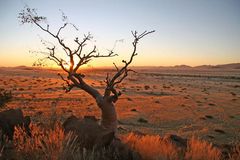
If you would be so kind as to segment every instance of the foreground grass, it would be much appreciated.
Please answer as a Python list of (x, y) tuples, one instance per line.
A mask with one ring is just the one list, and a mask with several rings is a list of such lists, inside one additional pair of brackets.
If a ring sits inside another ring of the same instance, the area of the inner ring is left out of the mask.
[[(1, 151), (0, 159), (11, 159), (28, 160), (32, 159), (37, 160), (93, 160), (118, 159), (117, 154), (108, 149), (103, 149), (100, 151), (89, 151), (85, 149), (80, 147), (81, 146), (78, 142), (76, 136), (70, 133), (69, 134), (65, 134), (60, 124), (56, 124), (53, 128), (48, 129), (37, 126), (31, 124), (32, 138), (28, 137), (25, 133), (21, 128), (16, 128), (14, 136), (14, 140), (3, 147), (6, 151)], [(133, 133), (130, 133), (121, 137), (122, 141), (126, 144), (132, 149), (138, 152), (144, 160), (219, 160), (223, 159), (221, 154), (221, 150), (215, 147), (210, 143), (200, 140), (196, 138), (191, 138), (188, 142), (186, 148), (182, 148), (178, 147), (170, 141), (160, 137), (156, 135), (155, 136), (151, 135), (137, 135)], [(230, 154), (228, 159), (232, 160), (236, 160), (240, 159), (240, 146), (238, 144), (234, 150), (232, 154)]]
[(132, 133), (125, 138), (125, 143), (126, 143), (132, 148), (137, 151), (142, 155), (143, 159), (154, 160), (178, 160), (182, 159), (187, 160), (220, 160), (221, 158), (221, 151), (218, 149), (212, 146), (212, 144), (208, 143), (209, 142), (199, 140), (195, 138), (191, 138), (189, 142), (188, 143), (186, 148), (180, 148), (168, 140), (164, 139), (159, 136), (153, 136), (149, 135), (143, 136), (139, 136)]

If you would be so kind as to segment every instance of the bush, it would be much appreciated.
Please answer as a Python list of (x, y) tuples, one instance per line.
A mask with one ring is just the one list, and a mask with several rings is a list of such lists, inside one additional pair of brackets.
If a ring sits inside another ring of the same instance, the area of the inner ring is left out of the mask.
[(103, 148), (99, 150), (86, 150), (85, 148), (81, 148), (78, 139), (78, 137), (71, 133), (65, 134), (62, 128), (59, 124), (56, 124), (52, 130), (52, 128), (48, 129), (44, 129), (32, 124), (31, 123), (30, 128), (33, 135), (29, 138), (22, 128), (16, 128), (14, 135), (14, 144), (16, 152), (15, 155), (21, 160), (33, 160), (31, 159), (38, 160), (110, 160), (114, 159), (116, 160), (120, 160), (119, 158), (115, 158), (117, 154), (109, 148)]
[(63, 146), (63, 142), (65, 138), (65, 136), (63, 130), (60, 126), (61, 125), (54, 125), (56, 126), (52, 129), (47, 130), (31, 124), (30, 128), (32, 135), (31, 137), (28, 136), (22, 128), (16, 128), (14, 134), (14, 145), (16, 150), (18, 154), (18, 157), (24, 159), (34, 159), (38, 160), (45, 159), (57, 160), (61, 150), (62, 150)]
[(202, 141), (197, 139), (193, 137), (193, 138), (190, 139), (188, 143), (187, 150), (185, 155), (185, 159), (188, 160), (204, 160), (202, 159), (211, 160), (220, 160), (221, 158), (221, 153), (220, 149), (217, 148), (212, 146), (212, 144), (205, 141)]
[[(123, 137), (123, 141), (128, 144), (131, 148), (139, 153), (140, 153), (144, 160), (220, 160), (221, 158), (221, 151), (217, 148), (212, 146), (212, 144), (205, 141), (202, 141), (195, 138), (191, 138), (188, 143), (186, 148), (182, 148), (178, 147), (173, 143), (157, 135), (148, 135), (142, 136), (131, 133), (128, 135)], [(234, 157), (240, 156), (239, 155), (239, 154), (234, 155)]]
[(240, 158), (240, 144), (238, 141), (238, 144), (236, 144), (233, 150), (233, 151), (229, 156), (229, 160), (239, 160)]
[(156, 135), (157, 136), (151, 135), (147, 135), (143, 136), (137, 135), (133, 133), (130, 133), (130, 134), (124, 137), (123, 139), (124, 143), (128, 144), (130, 148), (131, 148), (141, 154), (142, 158), (148, 160), (179, 160), (180, 154), (179, 156), (178, 148), (172, 144), (166, 141), (162, 140), (160, 136)]
[(6, 103), (10, 101), (12, 98), (12, 92), (11, 91), (7, 91), (4, 89), (0, 88), (0, 107), (4, 107)]

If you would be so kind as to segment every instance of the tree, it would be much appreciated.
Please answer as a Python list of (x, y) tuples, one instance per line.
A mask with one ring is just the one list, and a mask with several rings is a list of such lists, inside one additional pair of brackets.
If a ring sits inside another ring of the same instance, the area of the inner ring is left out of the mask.
[(39, 16), (36, 11), (37, 10), (26, 7), (19, 13), (19, 17), (21, 24), (32, 24), (36, 26), (44, 32), (48, 33), (52, 38), (54, 38), (64, 51), (69, 59), (70, 64), (66, 67), (67, 60), (62, 59), (56, 55), (56, 46), (54, 45), (51, 47), (46, 47), (48, 54), (46, 58), (56, 63), (63, 71), (67, 73), (67, 77), (65, 78), (61, 75), (62, 80), (63, 80), (67, 83), (66, 92), (72, 91), (70, 90), (75, 87), (83, 90), (93, 97), (95, 99), (98, 106), (101, 110), (101, 126), (106, 129), (110, 131), (116, 131), (117, 127), (117, 115), (114, 103), (116, 103), (118, 99), (122, 92), (116, 90), (116, 86), (122, 82), (128, 75), (128, 73), (132, 70), (127, 67), (132, 63), (133, 59), (137, 54), (137, 45), (140, 39), (149, 34), (156, 31), (145, 31), (139, 35), (137, 31), (131, 31), (134, 39), (132, 43), (133, 49), (129, 61), (123, 60), (123, 67), (119, 68), (114, 64), (116, 69), (116, 73), (112, 76), (107, 75), (105, 82), (106, 82), (105, 92), (102, 94), (95, 88), (86, 83), (84, 80), (85, 75), (80, 72), (80, 67), (86, 64), (90, 61), (96, 58), (118, 56), (111, 50), (107, 55), (97, 53), (97, 48), (95, 45), (90, 52), (84, 54), (83, 49), (89, 41), (94, 37), (89, 33), (83, 37), (81, 42), (78, 37), (73, 40), (77, 44), (77, 48), (71, 48), (66, 45), (64, 41), (60, 35), (62, 30), (68, 25), (72, 25), (76, 29), (77, 29), (73, 24), (66, 22), (67, 17), (63, 13), (62, 17), (65, 22), (58, 30), (57, 33), (50, 31), (50, 27), (48, 24), (44, 24), (40, 23), (46, 21), (46, 17)]

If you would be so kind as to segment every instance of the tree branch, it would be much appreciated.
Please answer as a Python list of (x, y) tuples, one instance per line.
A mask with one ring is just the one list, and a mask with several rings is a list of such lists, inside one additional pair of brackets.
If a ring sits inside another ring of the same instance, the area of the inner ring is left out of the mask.
[[(66, 61), (60, 58), (55, 55), (55, 46), (51, 47), (47, 47), (49, 54), (47, 58), (53, 61), (65, 71), (68, 75), (66, 80), (60, 75), (61, 79), (67, 83), (68, 89), (65, 91), (70, 91), (74, 87), (80, 88), (88, 93), (97, 100), (99, 96), (103, 98), (105, 97), (111, 102), (116, 102), (121, 93), (116, 91), (115, 86), (120, 83), (128, 76), (128, 72), (133, 71), (127, 67), (132, 63), (133, 59), (137, 54), (137, 45), (140, 39), (156, 31), (145, 31), (139, 35), (136, 31), (131, 31), (135, 41), (132, 42), (133, 50), (131, 55), (129, 61), (122, 60), (124, 65), (122, 68), (118, 68), (115, 63), (113, 63), (116, 69), (116, 72), (111, 79), (107, 74), (106, 81), (106, 86), (104, 94), (104, 97), (102, 97), (98, 90), (87, 84), (83, 79), (84, 75), (77, 72), (82, 65), (86, 64), (94, 58), (109, 57), (118, 56), (113, 51), (116, 45), (116, 41), (112, 50), (110, 50), (108, 54), (103, 54), (97, 53), (97, 48), (95, 45), (89, 53), (83, 54), (83, 48), (86, 46), (87, 42), (93, 39), (92, 35), (89, 33), (83, 37), (82, 42), (79, 41), (78, 37), (75, 38), (74, 42), (77, 43), (77, 47), (74, 51), (64, 43), (60, 36), (62, 30), (65, 29), (68, 24), (72, 25), (75, 29), (79, 30), (73, 24), (66, 22), (67, 17), (62, 13), (64, 23), (59, 29), (56, 34), (50, 31), (49, 24), (45, 27), (39, 23), (46, 20), (46, 17), (38, 16), (35, 9), (31, 9), (27, 7), (21, 12), (20, 12), (18, 17), (22, 24), (27, 23), (34, 24), (43, 31), (47, 33), (56, 40), (61, 46), (68, 57), (70, 61), (69, 68), (65, 66)], [(78, 59), (77, 61), (75, 60), (76, 56)]]
[(71, 84), (68, 80), (64, 79), (64, 77), (59, 73), (58, 72), (58, 76), (60, 76), (60, 77), (67, 85), (67, 87), (64, 86), (65, 91), (66, 93), (70, 92), (73, 88), (74, 86), (75, 88), (75, 84)]
[(48, 57), (47, 56), (48, 59), (53, 61), (62, 68), (65, 72), (69, 73), (69, 71), (65, 68), (63, 64), (64, 60), (62, 59), (57, 58), (55, 55), (55, 46), (52, 48), (46, 48), (48, 49), (50, 53)]
[(115, 89), (115, 86), (120, 83), (128, 76), (128, 72), (134, 70), (128, 69), (128, 66), (132, 63), (134, 56), (135, 56), (138, 54), (136, 53), (137, 49), (137, 45), (140, 39), (147, 35), (152, 33), (155, 32), (154, 30), (152, 31), (145, 31), (139, 35), (138, 35), (137, 31), (132, 31), (132, 36), (133, 34), (134, 39), (132, 43), (133, 47), (133, 50), (130, 58), (129, 61), (122, 60), (122, 61), (124, 64), (124, 66), (120, 69), (114, 64), (115, 67), (117, 71), (110, 81), (108, 77), (108, 80), (106, 85), (105, 94), (104, 92), (104, 97), (109, 97), (113, 92), (113, 102), (116, 102), (118, 98), (121, 94), (117, 93)]
[(90, 94), (93, 98), (98, 99), (96, 98), (101, 97), (101, 95), (98, 91), (98, 90), (95, 89), (86, 83), (85, 82), (83, 79), (85, 77), (81, 74), (79, 74), (75, 73), (75, 74), (72, 75), (71, 73), (68, 77), (68, 79), (70, 79), (74, 84), (74, 85)]

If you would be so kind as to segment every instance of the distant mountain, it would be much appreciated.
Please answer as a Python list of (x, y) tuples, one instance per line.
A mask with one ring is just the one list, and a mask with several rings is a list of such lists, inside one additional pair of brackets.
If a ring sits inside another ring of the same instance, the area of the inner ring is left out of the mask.
[(217, 67), (223, 68), (236, 69), (240, 69), (240, 63), (233, 63), (229, 64), (217, 65)]
[(27, 66), (23, 65), (19, 65), (21, 66), (17, 66), (14, 68), (27, 68)]
[[(179, 70), (184, 69), (182, 70), (187, 69), (240, 69), (240, 63), (231, 63), (227, 64), (211, 65), (202, 65), (196, 66), (194, 67), (182, 64), (181, 65), (169, 66), (131, 66), (131, 68), (136, 69), (181, 69)], [(23, 66), (10, 67), (11, 68), (19, 69), (24, 70), (28, 70), (45, 69), (43, 68), (36, 67), (32, 67), (21, 65)], [(109, 66), (107, 67), (97, 67), (94, 69), (113, 69), (113, 66)], [(0, 68), (10, 68), (8, 67), (6, 67), (0, 66)], [(55, 68), (57, 69), (53, 69), (53, 70), (57, 70), (61, 68)], [(48, 69), (50, 69), (49, 67)]]
[(21, 65), (22, 66), (18, 66), (14, 67), (15, 69), (26, 70), (33, 70), (37, 68), (27, 66)]
[(173, 67), (173, 68), (186, 69), (193, 68), (191, 66), (185, 65), (176, 65), (174, 66)]
[(214, 65), (203, 65), (194, 67), (194, 68), (205, 69), (216, 69), (214, 68), (219, 69), (217, 68), (222, 69), (240, 69), (240, 63), (231, 63), (229, 64)]

